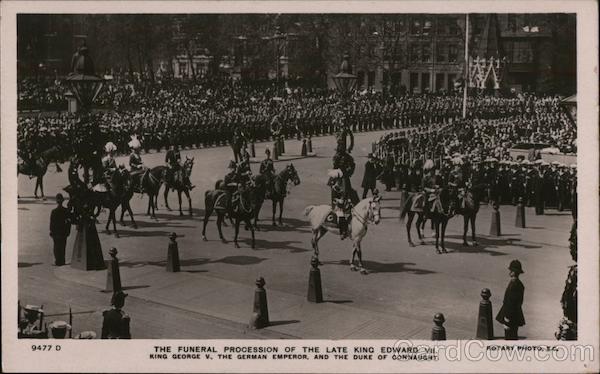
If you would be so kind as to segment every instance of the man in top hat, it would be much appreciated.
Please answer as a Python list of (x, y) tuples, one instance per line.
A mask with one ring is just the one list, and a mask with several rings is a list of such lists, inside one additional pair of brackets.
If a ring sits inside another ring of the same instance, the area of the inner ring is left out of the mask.
[(273, 188), (273, 179), (275, 172), (273, 159), (272, 161), (271, 157), (271, 153), (268, 147), (265, 151), (266, 158), (261, 162), (259, 170), (260, 174), (264, 175), (266, 179), (266, 199), (270, 198)]
[(71, 230), (71, 219), (69, 210), (62, 206), (64, 199), (62, 194), (58, 193), (56, 196), (57, 207), (52, 210), (50, 217), (50, 235), (53, 240), (53, 250), (56, 266), (60, 266), (65, 265), (65, 252), (66, 242)]
[(524, 287), (518, 276), (523, 273), (522, 266), (519, 260), (512, 260), (508, 268), (510, 272), (510, 280), (504, 295), (503, 305), (502, 306), (496, 317), (497, 321), (504, 325), (506, 340), (518, 340), (518, 327), (525, 325), (525, 321), (522, 309), (522, 306), (524, 298)]
[(127, 294), (121, 291), (118, 291), (113, 294), (111, 302), (112, 308), (103, 312), (103, 319), (101, 339), (131, 339), (130, 326), (130, 317), (122, 309), (124, 305)]
[(376, 179), (378, 174), (377, 165), (375, 164), (374, 155), (371, 153), (369, 153), (367, 162), (365, 164), (365, 169), (363, 178), (361, 186), (363, 189), (362, 199), (365, 199), (369, 190), (373, 193), (376, 188)]

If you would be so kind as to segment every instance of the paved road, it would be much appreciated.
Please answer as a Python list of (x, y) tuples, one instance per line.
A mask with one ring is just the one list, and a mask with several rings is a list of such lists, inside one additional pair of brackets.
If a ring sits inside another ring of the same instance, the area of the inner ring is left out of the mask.
[[(305, 302), (310, 259), (310, 230), (302, 212), (307, 205), (328, 203), (329, 191), (325, 183), (334, 150), (332, 136), (314, 139), (314, 149), (318, 156), (293, 161), (303, 181), (285, 202), (284, 226), (270, 226), (270, 202), (265, 205), (261, 214), (263, 230), (257, 233), (256, 249), (250, 249), (249, 232), (241, 231), (241, 249), (219, 242), (213, 217), (208, 225), (208, 242), (201, 242), (204, 192), (223, 176), (232, 152), (228, 147), (183, 151), (182, 155), (196, 158), (192, 181), (197, 187), (192, 192), (193, 216), (180, 217), (176, 211), (165, 211), (161, 196), (158, 220), (152, 220), (145, 216), (146, 198), (133, 197), (132, 205), (140, 228), (120, 227), (121, 239), (102, 232), (107, 212), (100, 215), (99, 231), (104, 253), (113, 246), (118, 247), (123, 282), (129, 294), (126, 309), (132, 316), (133, 335), (140, 338), (278, 338), (429, 338), (433, 313), (444, 312), (448, 338), (469, 338), (475, 335), (480, 290), (485, 287), (491, 288), (494, 313), (499, 309), (508, 279), (507, 266), (513, 258), (521, 259), (526, 273), (521, 277), (526, 287), (524, 310), (527, 324), (519, 334), (529, 339), (551, 339), (562, 312), (559, 302), (570, 261), (568, 239), (571, 220), (570, 214), (549, 210), (545, 216), (535, 216), (533, 210), (527, 210), (528, 229), (514, 228), (515, 207), (502, 206), (502, 237), (488, 237), (491, 212), (485, 205), (478, 216), (479, 247), (461, 246), (462, 218), (453, 218), (449, 226), (447, 244), (450, 254), (436, 255), (430, 236), (426, 245), (411, 248), (407, 246), (405, 229), (398, 219), (399, 192), (386, 192), (382, 206), (382, 223), (371, 227), (363, 244), (363, 258), (371, 274), (363, 275), (348, 270), (352, 244), (328, 233), (321, 241), (321, 265), (325, 303), (316, 305)], [(34, 182), (21, 175), (19, 182), (19, 240), (19, 296), (23, 303), (44, 303), (48, 314), (64, 313), (71, 304), (75, 313), (75, 332), (88, 329), (99, 331), (102, 309), (108, 306), (110, 295), (100, 292), (105, 282), (105, 272), (84, 272), (65, 267), (52, 267), (51, 241), (46, 228), (54, 200), (38, 201), (31, 199)], [(272, 327), (258, 332), (245, 329), (251, 313), (255, 278), (260, 275), (266, 278)], [(382, 133), (356, 134), (354, 156), (358, 166), (352, 184), (358, 188), (371, 142)], [(183, 272), (175, 274), (164, 272), (168, 233), (177, 231)], [(52, 169), (45, 179), (46, 194), (51, 197), (67, 184), (65, 173), (56, 174)], [(163, 164), (164, 153), (143, 155), (147, 165)], [(300, 143), (289, 139), (285, 145), (289, 153), (299, 153)], [(176, 194), (169, 194), (171, 208), (177, 207)], [(225, 236), (232, 240), (234, 230), (227, 226)], [(67, 260), (74, 240), (73, 234), (68, 241)], [(258, 144), (257, 156), (263, 155), (265, 144)], [(501, 335), (502, 327), (495, 324), (496, 335)], [(278, 162), (275, 167), (280, 170), (284, 163)], [(54, 315), (50, 320), (67, 317)]]

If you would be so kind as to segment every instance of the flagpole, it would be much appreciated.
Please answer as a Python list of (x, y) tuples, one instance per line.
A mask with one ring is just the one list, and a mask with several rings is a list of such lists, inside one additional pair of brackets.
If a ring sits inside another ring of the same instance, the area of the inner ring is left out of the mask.
[(467, 106), (467, 91), (468, 87), (469, 65), (469, 19), (468, 13), (464, 16), (466, 17), (465, 30), (465, 78), (463, 82), (463, 91), (464, 89), (463, 98), (463, 104), (462, 119), (466, 118)]

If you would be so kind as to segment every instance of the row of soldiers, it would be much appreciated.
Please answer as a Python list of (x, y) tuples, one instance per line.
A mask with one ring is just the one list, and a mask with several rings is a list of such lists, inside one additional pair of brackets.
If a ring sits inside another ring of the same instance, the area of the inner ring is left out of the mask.
[[(556, 161), (549, 163), (541, 159), (533, 161), (525, 159), (513, 160), (499, 160), (493, 157), (481, 158), (455, 153), (451, 155), (446, 155), (435, 159), (436, 174), (440, 181), (444, 184), (448, 181), (453, 170), (459, 170), (466, 176), (475, 178), (486, 186), (484, 190), (480, 191), (480, 198), (484, 201), (492, 201), (502, 204), (516, 204), (520, 202), (528, 206), (535, 206), (537, 211), (541, 213), (544, 207), (553, 207), (561, 211), (565, 209), (572, 209), (574, 215), (576, 209), (577, 179), (576, 164), (568, 165)], [(412, 160), (405, 155), (411, 150), (405, 146), (411, 143), (407, 142), (401, 145), (393, 146), (388, 154), (377, 162), (382, 171), (380, 176), (387, 189), (395, 188), (415, 192), (421, 188), (422, 168), (425, 156)]]

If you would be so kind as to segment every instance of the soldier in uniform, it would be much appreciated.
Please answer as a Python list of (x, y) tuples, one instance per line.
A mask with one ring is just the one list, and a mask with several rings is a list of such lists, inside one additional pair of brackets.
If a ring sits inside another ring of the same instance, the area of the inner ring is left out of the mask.
[(265, 151), (266, 158), (261, 162), (259, 170), (260, 174), (264, 175), (266, 179), (266, 197), (268, 200), (271, 196), (273, 189), (273, 179), (275, 174), (274, 163), (271, 157), (271, 153), (268, 147)]
[(518, 276), (523, 273), (522, 266), (519, 260), (513, 260), (508, 267), (511, 279), (504, 294), (503, 304), (499, 312), (496, 317), (497, 321), (504, 325), (506, 340), (518, 340), (518, 327), (525, 325), (525, 321), (522, 309), (522, 306), (524, 298), (524, 287)]
[(350, 216), (352, 205), (351, 200), (347, 197), (347, 193), (344, 189), (344, 178), (343, 171), (339, 169), (329, 170), (330, 183), (328, 183), (331, 187), (332, 209), (337, 219), (338, 226), (341, 240), (345, 239), (349, 235), (348, 230), (348, 219)]
[(113, 142), (106, 143), (104, 148), (106, 153), (105, 157), (102, 160), (102, 164), (104, 172), (104, 175), (110, 175), (113, 171), (117, 169), (116, 161), (114, 158), (114, 152), (116, 152), (117, 148)]
[(127, 294), (121, 291), (118, 291), (113, 294), (111, 302), (112, 308), (103, 312), (103, 319), (101, 339), (131, 339), (130, 326), (130, 317), (122, 309), (125, 303), (125, 298)]
[(181, 168), (181, 157), (178, 145), (173, 141), (171, 148), (166, 154), (165, 158), (165, 162), (167, 167), (166, 176), (166, 180), (168, 184), (173, 185), (175, 181), (175, 175)]
[(351, 179), (350, 179), (354, 172), (355, 168), (355, 164), (354, 160), (351, 155), (346, 152), (346, 148), (340, 143), (337, 148), (336, 153), (333, 158), (333, 168), (338, 169), (342, 171), (342, 176), (341, 178), (343, 185), (342, 187), (346, 198), (350, 199), (353, 204), (356, 204), (358, 201), (358, 196), (351, 186)]
[[(336, 122), (337, 122), (336, 134), (335, 134), (338, 147), (342, 147), (347, 150), (348, 154), (352, 152), (354, 145), (354, 138), (352, 130), (348, 126), (346, 118), (340, 116)], [(347, 146), (347, 140), (348, 136), (350, 140), (349, 146)]]
[(132, 151), (129, 158), (129, 164), (132, 175), (141, 173), (145, 168), (143, 161), (140, 154), (141, 147), (141, 143), (138, 138), (134, 136), (128, 144)]

